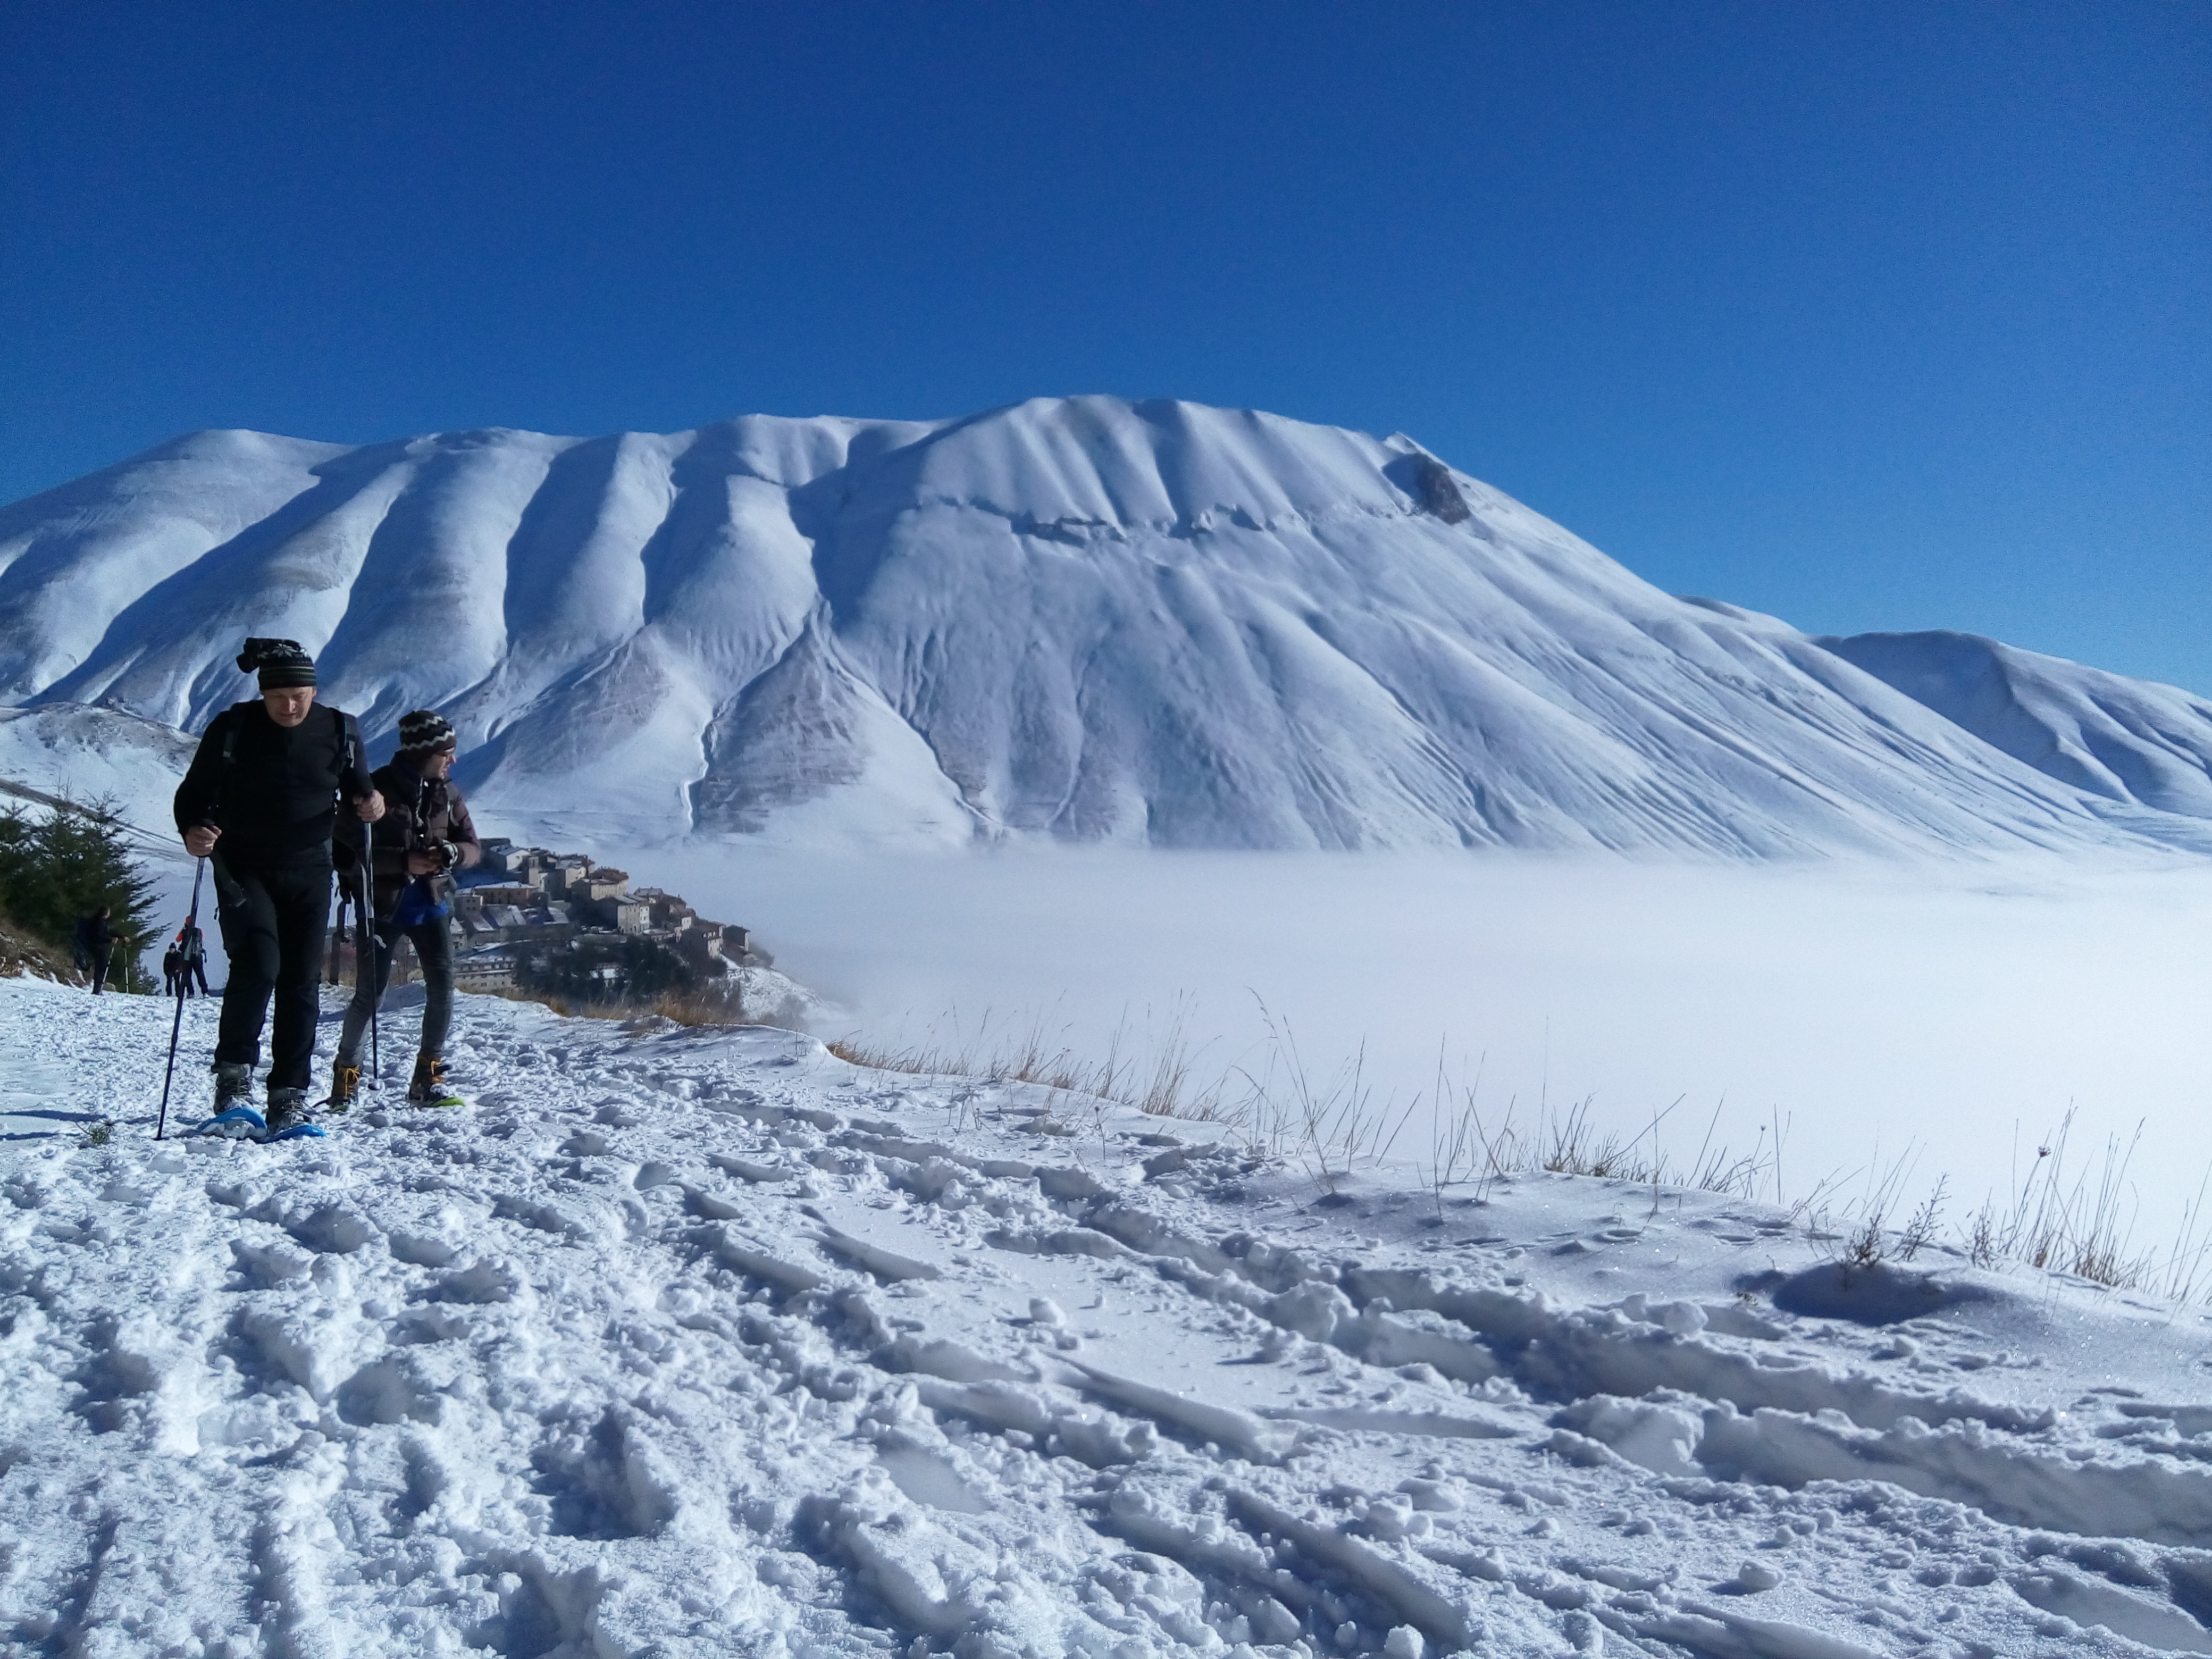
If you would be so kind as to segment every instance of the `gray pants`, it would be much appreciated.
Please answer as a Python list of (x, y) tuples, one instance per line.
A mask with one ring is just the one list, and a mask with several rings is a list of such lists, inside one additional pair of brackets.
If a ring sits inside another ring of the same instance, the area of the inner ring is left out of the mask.
[(444, 917), (435, 917), (404, 930), (387, 922), (374, 927), (373, 974), (360, 975), (355, 995), (346, 1012), (340, 1040), (338, 1061), (342, 1066), (357, 1063), (362, 1037), (370, 1022), (372, 1012), (388, 982), (394, 943), (403, 931), (412, 943), (423, 970), (427, 995), (419, 1053), (441, 1059), (450, 1026), (454, 995), (452, 939)]

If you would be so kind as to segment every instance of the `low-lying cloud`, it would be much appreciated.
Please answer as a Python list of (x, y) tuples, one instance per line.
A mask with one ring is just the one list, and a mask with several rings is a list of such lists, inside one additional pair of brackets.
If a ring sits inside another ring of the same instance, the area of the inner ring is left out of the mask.
[[(1439, 1061), (1497, 1117), (1589, 1099), (1600, 1125), (1632, 1133), (1680, 1098), (1658, 1135), (1679, 1162), (1711, 1139), (1744, 1153), (1781, 1122), (1784, 1194), (1915, 1152), (1917, 1188), (1948, 1172), (1959, 1208), (1999, 1191), (2073, 1106), (2073, 1162), (2144, 1125), (2130, 1175), (2140, 1202), (2138, 1238), (2165, 1240), (2212, 1162), (2212, 1052), (2202, 1036), (2212, 1001), (2212, 869), (2171, 865), (2094, 872), (2045, 861), (1909, 868), (1892, 866), (1682, 866), (1601, 859), (1018, 851), (953, 858), (846, 857), (732, 850), (631, 858), (631, 867), (684, 893), (709, 914), (751, 924), (791, 971), (839, 1000), (872, 1037), (940, 1042), (1041, 1025), (1049, 1042), (1096, 1056), (1115, 1038), (1157, 1043), (1178, 1006), (1209, 1075), (1266, 1064), (1269, 1014), (1289, 1027), (1316, 1083), (1361, 1053), (1376, 1097), (1404, 1103), (1431, 1089)], [(1426, 1143), (1416, 1121), (1401, 1150)]]

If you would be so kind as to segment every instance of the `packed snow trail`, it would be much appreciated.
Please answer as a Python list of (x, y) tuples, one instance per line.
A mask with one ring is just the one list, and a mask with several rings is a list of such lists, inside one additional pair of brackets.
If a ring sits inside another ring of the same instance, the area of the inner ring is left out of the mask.
[[(276, 1146), (149, 1139), (168, 1007), (4, 981), (0, 1009), (0, 1648), (34, 1655), (1090, 1655), (1690, 1654), (1716, 1659), (2212, 1653), (2212, 1372), (2205, 1320), (2052, 1278), (1977, 1273), (1944, 1255), (1848, 1274), (1779, 1215), (1730, 1200), (1559, 1176), (1420, 1193), (1370, 1175), (1329, 1194), (1205, 1127), (1147, 1118), (1039, 1090), (862, 1071), (791, 1032), (631, 1028), (463, 996), (451, 1058), (476, 1104), (467, 1112), (360, 1109), (324, 1141)], [(206, 1053), (215, 1006), (187, 1006), (185, 1055)], [(124, 1121), (106, 1146), (82, 1145), (77, 1121), (106, 1111)]]

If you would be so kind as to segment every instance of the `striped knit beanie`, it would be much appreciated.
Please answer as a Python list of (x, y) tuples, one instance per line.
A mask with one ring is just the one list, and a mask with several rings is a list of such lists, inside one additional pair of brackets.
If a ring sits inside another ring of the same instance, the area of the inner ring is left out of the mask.
[(402, 716), (398, 726), (400, 754), (429, 754), (457, 749), (458, 738), (454, 727), (442, 716), (432, 710), (416, 710)]
[(297, 642), (289, 640), (249, 638), (236, 660), (240, 672), (258, 673), (259, 688), (264, 690), (314, 686), (317, 683), (314, 662)]

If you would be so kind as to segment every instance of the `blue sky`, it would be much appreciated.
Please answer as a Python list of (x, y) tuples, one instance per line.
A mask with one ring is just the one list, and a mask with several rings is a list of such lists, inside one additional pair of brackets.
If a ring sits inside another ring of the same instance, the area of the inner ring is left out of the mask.
[(2074, 4), (1146, 3), (402, 3), (370, 6), (94, 4), (0, 7), (0, 500), (26, 495), (198, 426), (246, 426), (340, 441), (490, 424), (574, 433), (684, 428), (745, 410), (933, 417), (1060, 392), (1181, 397), (1418, 438), (1674, 591), (1723, 596), (1822, 632), (1952, 626), (2212, 692), (2212, 7), (2190, 0)]

